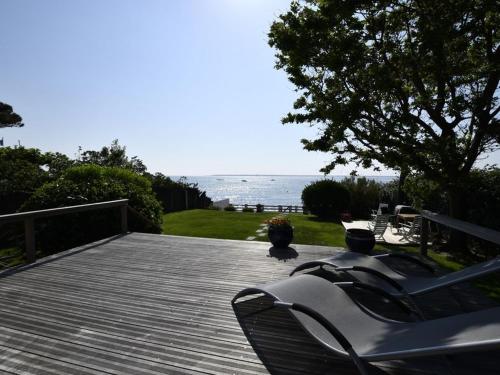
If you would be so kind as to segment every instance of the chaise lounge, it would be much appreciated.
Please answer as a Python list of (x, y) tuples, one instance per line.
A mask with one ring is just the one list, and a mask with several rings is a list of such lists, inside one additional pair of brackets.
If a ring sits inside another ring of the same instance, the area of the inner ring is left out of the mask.
[[(301, 328), (333, 356), (351, 360), (361, 375), (367, 375), (370, 367), (369, 362), (374, 362), (437, 356), (478, 351), (483, 351), (500, 348), (500, 308), (496, 308), (427, 321), (399, 322), (384, 318), (357, 304), (339, 287), (322, 278), (310, 275), (300, 275), (280, 281), (243, 290), (236, 295), (232, 301), (234, 311), (242, 328), (257, 354), (262, 357), (265, 351), (256, 346), (255, 333), (245, 325), (249, 318), (255, 320), (259, 314), (264, 314), (271, 309), (283, 308)], [(263, 296), (271, 301), (258, 309), (259, 304), (254, 304), (255, 308), (252, 312), (247, 308), (239, 308), (239, 305), (248, 302), (250, 297)], [(273, 324), (284, 323), (278, 319)], [(446, 358), (441, 359), (446, 362)]]
[(391, 268), (379, 259), (383, 257), (397, 257), (415, 263), (433, 273), (432, 267), (415, 258), (401, 254), (385, 254), (377, 256), (370, 256), (353, 252), (342, 252), (331, 257), (305, 263), (297, 267), (291, 272), (290, 276), (300, 271), (317, 267), (322, 267), (329, 266), (336, 272), (345, 273), (351, 278), (368, 285), (377, 287), (395, 296), (403, 297), (404, 296), (410, 297), (419, 295), (466, 281), (474, 279), (496, 272), (500, 271), (500, 257), (484, 262), (473, 265), (458, 271), (439, 276), (432, 276), (428, 277), (408, 275), (399, 272)]

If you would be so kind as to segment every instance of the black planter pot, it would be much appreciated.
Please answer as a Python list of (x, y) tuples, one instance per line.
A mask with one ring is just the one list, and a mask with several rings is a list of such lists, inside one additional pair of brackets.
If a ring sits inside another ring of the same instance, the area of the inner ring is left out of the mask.
[(292, 241), (293, 237), (293, 228), (290, 226), (276, 226), (270, 225), (268, 228), (268, 237), (273, 246), (277, 248), (287, 248)]
[(350, 251), (358, 252), (365, 254), (370, 254), (375, 246), (375, 238), (373, 232), (367, 229), (357, 229), (353, 228), (351, 229), (347, 229), (345, 235), (345, 241)]

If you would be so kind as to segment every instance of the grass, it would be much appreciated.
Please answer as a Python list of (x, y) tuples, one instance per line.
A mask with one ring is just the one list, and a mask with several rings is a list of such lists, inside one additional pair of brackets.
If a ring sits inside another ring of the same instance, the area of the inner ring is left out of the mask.
[(165, 234), (185, 236), (243, 240), (250, 236), (255, 236), (260, 224), (275, 215), (268, 213), (248, 213), (206, 210), (198, 209), (165, 214), (163, 218), (163, 233)]
[(23, 252), (21, 252), (18, 248), (14, 247), (10, 247), (8, 248), (0, 249), (0, 258), (16, 255), (15, 257), (2, 261), (0, 259), (0, 269), (14, 266), (20, 264), (24, 263), (24, 257)]

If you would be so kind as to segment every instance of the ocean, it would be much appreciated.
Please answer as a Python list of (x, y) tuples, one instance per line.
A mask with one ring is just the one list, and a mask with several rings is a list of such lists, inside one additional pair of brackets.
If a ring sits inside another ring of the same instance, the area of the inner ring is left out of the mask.
[[(302, 205), (301, 198), (301, 194), (304, 187), (314, 181), (326, 178), (321, 175), (298, 176), (298, 175), (289, 176), (281, 175), (214, 175), (212, 176), (186, 176), (188, 182), (198, 184), (199, 189), (206, 192), (207, 196), (214, 201), (225, 199), (229, 199), (231, 204), (256, 204), (258, 203), (270, 205)], [(379, 182), (389, 182), (396, 177), (390, 176), (366, 176)], [(328, 176), (327, 178), (339, 181), (347, 176)], [(171, 176), (174, 180), (178, 180), (180, 176)]]

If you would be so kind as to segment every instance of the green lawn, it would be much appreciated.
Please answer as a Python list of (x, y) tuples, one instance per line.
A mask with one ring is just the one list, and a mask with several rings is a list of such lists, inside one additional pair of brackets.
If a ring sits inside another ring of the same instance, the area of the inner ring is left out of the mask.
[[(216, 238), (226, 239), (245, 240), (253, 235), (257, 241), (268, 241), (267, 236), (257, 237), (256, 232), (266, 220), (279, 214), (275, 213), (250, 213), (204, 210), (198, 209), (165, 214), (163, 218), (163, 233), (174, 235)], [(296, 214), (287, 214), (294, 228), (294, 238), (293, 243), (341, 247), (345, 247), (344, 232), (343, 226), (336, 222), (321, 220), (312, 215)], [(383, 251), (391, 250), (396, 251), (417, 251), (416, 247), (389, 247), (377, 244), (376, 250)]]
[(268, 213), (248, 213), (205, 210), (198, 209), (165, 214), (163, 218), (163, 233), (173, 235), (216, 238), (226, 239), (243, 240), (250, 236), (255, 236), (260, 224), (275, 215)]
[(24, 262), (24, 257), (18, 248), (11, 247), (9, 248), (0, 249), (0, 258), (7, 257), (7, 256), (16, 255), (16, 256), (7, 260), (1, 261), (0, 262), (0, 269), (8, 267), (11, 267), (20, 264)]

